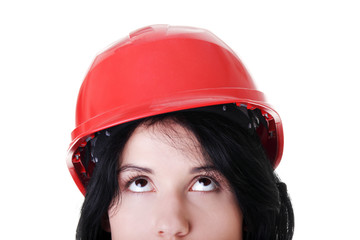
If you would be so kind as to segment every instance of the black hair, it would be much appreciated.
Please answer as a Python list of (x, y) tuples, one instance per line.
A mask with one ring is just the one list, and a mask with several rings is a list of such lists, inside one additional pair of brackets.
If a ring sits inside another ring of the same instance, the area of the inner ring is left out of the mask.
[(124, 124), (99, 132), (92, 142), (97, 141), (89, 156), (97, 158), (96, 165), (91, 178), (86, 188), (86, 193), (77, 230), (76, 240), (84, 240), (111, 239), (111, 234), (105, 231), (102, 225), (106, 222), (108, 209), (116, 198), (120, 196), (117, 172), (119, 168), (119, 158), (126, 143), (135, 129), (140, 125), (151, 126), (155, 124), (168, 124), (168, 119), (176, 123), (193, 133), (200, 144), (202, 152), (206, 160), (215, 166), (218, 170), (228, 181), (236, 198), (243, 215), (243, 240), (292, 240), (294, 228), (294, 217), (291, 203), (285, 183), (281, 182), (274, 170), (262, 146), (259, 138), (254, 129), (244, 128), (244, 124), (215, 113), (203, 111), (181, 111), (151, 117)]

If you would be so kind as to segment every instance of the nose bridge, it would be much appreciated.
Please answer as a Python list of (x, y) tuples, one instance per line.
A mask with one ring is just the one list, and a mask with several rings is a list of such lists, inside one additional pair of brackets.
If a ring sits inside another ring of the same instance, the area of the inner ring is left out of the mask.
[(154, 230), (156, 235), (159, 236), (166, 237), (166, 239), (174, 239), (171, 237), (181, 237), (185, 236), (189, 233), (190, 229), (190, 221), (189, 217), (187, 213), (186, 201), (186, 197), (185, 195), (175, 191), (171, 191), (159, 194), (156, 205), (154, 209)]

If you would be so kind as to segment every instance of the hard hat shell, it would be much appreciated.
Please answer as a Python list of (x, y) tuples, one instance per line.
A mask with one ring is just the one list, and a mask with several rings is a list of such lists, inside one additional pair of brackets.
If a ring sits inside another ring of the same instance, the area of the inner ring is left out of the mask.
[(209, 31), (197, 28), (162, 25), (153, 25), (133, 32), (96, 57), (85, 78), (79, 92), (76, 111), (76, 127), (72, 133), (72, 141), (69, 148), (67, 162), (70, 172), (81, 192), (85, 193), (84, 181), (82, 176), (87, 174), (77, 152), (80, 148), (85, 146), (87, 142), (95, 132), (120, 124), (142, 118), (175, 111), (228, 103), (235, 103), (239, 106), (245, 106), (249, 109), (260, 109), (268, 124), (268, 137), (262, 140), (274, 168), (278, 165), (281, 159), (283, 147), (283, 137), (282, 124), (279, 116), (265, 100), (264, 94), (257, 90), (253, 81), (238, 57), (225, 43)]

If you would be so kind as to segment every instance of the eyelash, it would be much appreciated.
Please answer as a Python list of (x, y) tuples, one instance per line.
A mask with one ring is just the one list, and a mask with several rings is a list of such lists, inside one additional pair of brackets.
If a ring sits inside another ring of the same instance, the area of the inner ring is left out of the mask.
[[(209, 173), (208, 174), (200, 175), (197, 176), (193, 178), (192, 183), (190, 187), (191, 190), (191, 188), (196, 182), (197, 181), (202, 178), (207, 178), (211, 180), (215, 185), (216, 187), (214, 190), (210, 191), (191, 191), (194, 192), (203, 192), (201, 193), (208, 192), (216, 192), (220, 190), (221, 188), (221, 184), (218, 182), (221, 182), (221, 180), (219, 176), (216, 175), (218, 174)], [(139, 179), (146, 179), (151, 185), (152, 183), (152, 181), (150, 181), (149, 177), (146, 176), (141, 174), (131, 174), (133, 175), (129, 175), (124, 181), (125, 182), (124, 189), (125, 190), (129, 190), (130, 185), (135, 181)], [(148, 193), (146, 192), (135, 192), (138, 193)]]

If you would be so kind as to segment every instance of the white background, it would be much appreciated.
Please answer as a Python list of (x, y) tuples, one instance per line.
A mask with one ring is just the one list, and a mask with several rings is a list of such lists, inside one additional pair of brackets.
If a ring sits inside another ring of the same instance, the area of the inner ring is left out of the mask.
[(286, 182), (293, 201), (296, 218), (295, 240), (306, 239), (360, 239), (358, 231), (360, 223), (359, 171), (360, 125), (359, 93), (360, 67), (360, 6), (354, 1), (129, 1), (123, 1), (0, 1), (0, 119), (1, 123), (0, 198), (0, 239), (74, 239), (76, 227), (83, 198), (70, 177), (65, 162), (66, 151), (70, 140), (70, 132), (74, 129), (75, 107), (78, 89), (94, 57), (112, 43), (138, 28), (152, 24), (186, 25), (209, 29), (227, 43), (241, 58), (260, 89), (279, 113), (283, 120), (285, 136), (285, 146), (283, 160), (277, 170), (282, 180)]

